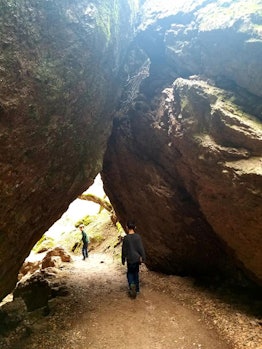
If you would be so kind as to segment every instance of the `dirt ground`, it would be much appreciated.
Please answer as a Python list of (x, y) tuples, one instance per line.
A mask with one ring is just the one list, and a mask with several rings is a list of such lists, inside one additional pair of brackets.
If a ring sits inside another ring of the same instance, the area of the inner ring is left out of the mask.
[(141, 291), (136, 299), (130, 299), (127, 294), (126, 269), (110, 254), (90, 252), (88, 260), (83, 261), (80, 256), (74, 256), (74, 261), (66, 266), (61, 273), (70, 293), (64, 297), (57, 297), (50, 301), (50, 314), (42, 318), (31, 316), (28, 320), (28, 327), (32, 325), (33, 331), (22, 340), (5, 347), (13, 349), (83, 349), (100, 349), (104, 348), (125, 349), (241, 349), (249, 348), (254, 349), (262, 348), (261, 320), (254, 316), (241, 311), (236, 306), (225, 302), (205, 289), (195, 286), (192, 279), (164, 275), (148, 271), (143, 265), (140, 272), (141, 286)]

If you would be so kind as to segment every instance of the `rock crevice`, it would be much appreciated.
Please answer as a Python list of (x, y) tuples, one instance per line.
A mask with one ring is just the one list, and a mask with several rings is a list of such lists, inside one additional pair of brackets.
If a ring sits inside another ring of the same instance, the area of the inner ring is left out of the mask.
[[(67, 208), (69, 204), (89, 186), (101, 168), (106, 191), (123, 225), (127, 218), (134, 217), (146, 245), (149, 268), (170, 273), (185, 274), (211, 274), (217, 271), (236, 276), (238, 268), (260, 285), (262, 280), (261, 232), (262, 218), (261, 171), (262, 67), (261, 2), (257, 0), (217, 1), (191, 0), (166, 4), (155, 0), (80, 1), (40, 0), (17, 1), (0, 0), (0, 162), (1, 166), (0, 181), (0, 299), (14, 288), (20, 267), (33, 246), (41, 236)], [(144, 4), (138, 17), (138, 3)]]

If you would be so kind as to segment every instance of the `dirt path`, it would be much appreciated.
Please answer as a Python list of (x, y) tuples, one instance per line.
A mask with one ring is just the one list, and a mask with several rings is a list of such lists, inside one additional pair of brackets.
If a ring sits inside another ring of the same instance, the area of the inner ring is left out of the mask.
[(70, 291), (69, 295), (65, 297), (58, 297), (50, 302), (51, 313), (40, 321), (36, 321), (33, 333), (21, 343), (17, 344), (16, 349), (32, 348), (43, 349), (100, 349), (104, 348), (125, 349), (133, 349), (137, 348), (144, 349), (229, 349), (234, 347), (228, 345), (215, 330), (204, 321), (199, 312), (191, 310), (166, 290), (163, 280), (168, 284), (172, 281), (167, 276), (163, 279), (156, 274), (147, 271), (145, 267), (141, 269), (141, 293), (135, 300), (128, 298), (127, 293), (125, 269), (109, 255), (96, 253), (91, 253), (87, 261), (83, 261), (78, 257), (74, 257), (75, 261), (63, 273)]

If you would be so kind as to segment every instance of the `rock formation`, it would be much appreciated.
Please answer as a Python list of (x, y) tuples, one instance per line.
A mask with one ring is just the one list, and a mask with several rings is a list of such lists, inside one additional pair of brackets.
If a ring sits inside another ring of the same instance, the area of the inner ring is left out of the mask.
[(186, 1), (176, 2), (165, 9), (152, 2), (145, 5), (145, 13), (136, 40), (138, 56), (142, 58), (141, 49), (150, 61), (148, 76), (141, 84), (129, 108), (124, 110), (115, 121), (104, 162), (103, 175), (104, 187), (122, 223), (131, 216), (136, 219), (137, 229), (143, 237), (147, 253), (147, 263), (150, 268), (172, 273), (185, 274), (214, 274), (218, 271), (239, 277), (238, 270), (242, 270), (250, 278), (261, 284), (262, 280), (262, 237), (261, 233), (262, 219), (262, 127), (261, 123), (262, 113), (261, 95), (262, 87), (262, 34), (261, 30), (262, 8), (258, 1)]
[(57, 296), (58, 295), (66, 295), (68, 292), (65, 286), (59, 280), (60, 269), (62, 269), (64, 263), (72, 262), (71, 257), (62, 247), (56, 247), (46, 253), (45, 257), (41, 260), (37, 262), (25, 262), (19, 272), (20, 279), (13, 293), (14, 298), (22, 297), (26, 305), (28, 311), (32, 311), (39, 308), (46, 307), (48, 308), (48, 303), (49, 299)]
[(136, 9), (138, 1), (114, 1), (114, 7), (110, 0), (98, 1), (79, 0), (79, 1), (42, 0), (16, 1), (0, 0), (0, 131), (0, 160), (1, 164), (0, 183), (1, 187), (0, 204), (0, 299), (10, 292), (15, 285), (18, 271), (32, 247), (46, 230), (58, 219), (72, 201), (90, 185), (102, 166), (102, 158), (111, 127), (114, 105), (120, 91), (119, 78), (119, 69), (129, 42), (132, 38)]
[(262, 8), (259, 0), (217, 1), (194, 0), (161, 2), (154, 0), (144, 1), (136, 36), (134, 32), (138, 0), (95, 1), (23, 0), (0, 0), (0, 131), (1, 192), (0, 198), (0, 300), (15, 287), (19, 269), (35, 243), (76, 197), (88, 187), (102, 167), (103, 158), (114, 117), (115, 122), (104, 160), (103, 175), (106, 191), (122, 223), (130, 216), (135, 217), (146, 246), (149, 267), (171, 273), (188, 274), (216, 273), (216, 270), (236, 273), (236, 269), (243, 270), (247, 276), (260, 283), (262, 279), (261, 250), (261, 135), (262, 47), (261, 28)]

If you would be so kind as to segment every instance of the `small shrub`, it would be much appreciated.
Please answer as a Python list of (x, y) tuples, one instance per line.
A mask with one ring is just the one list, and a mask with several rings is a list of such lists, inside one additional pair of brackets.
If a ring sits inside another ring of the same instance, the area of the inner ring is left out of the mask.
[(80, 220), (75, 223), (75, 226), (76, 228), (79, 227), (80, 224), (84, 224), (86, 226), (90, 224), (93, 220), (93, 217), (89, 215), (88, 215), (84, 217)]
[(102, 242), (106, 239), (104, 235), (100, 234), (97, 234), (90, 236), (90, 242), (95, 243), (101, 244), (100, 243)]
[(40, 240), (36, 243), (32, 250), (36, 253), (40, 253), (52, 248), (55, 247), (55, 241), (52, 237), (48, 237), (44, 235), (43, 235)]

